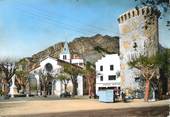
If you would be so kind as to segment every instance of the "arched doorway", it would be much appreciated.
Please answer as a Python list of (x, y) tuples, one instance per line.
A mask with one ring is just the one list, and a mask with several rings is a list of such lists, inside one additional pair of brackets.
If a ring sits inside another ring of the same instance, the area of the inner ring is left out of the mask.
[(52, 95), (52, 85), (53, 87), (52, 81), (49, 81), (48, 84), (47, 91), (47, 95)]
[(30, 95), (37, 95), (37, 87), (38, 89), (37, 83), (37, 79), (34, 77), (30, 77), (29, 80), (29, 87)]
[(55, 79), (55, 80), (52, 81), (52, 95), (60, 96), (62, 89), (62, 85), (60, 81)]

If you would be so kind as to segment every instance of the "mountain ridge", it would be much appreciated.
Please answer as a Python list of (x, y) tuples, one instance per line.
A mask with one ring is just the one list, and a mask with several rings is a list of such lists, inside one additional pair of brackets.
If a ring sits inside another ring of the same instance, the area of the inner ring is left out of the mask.
[[(105, 50), (109, 53), (119, 53), (119, 37), (117, 36), (111, 37), (113, 36), (104, 35), (104, 36), (100, 34), (96, 34), (96, 35), (89, 37), (79, 37), (74, 39), (70, 42), (68, 43), (71, 54), (71, 55), (76, 54), (77, 54), (82, 57), (85, 61), (85, 62), (90, 61), (88, 62), (94, 63), (103, 56), (102, 53), (99, 52), (95, 50), (95, 47), (99, 47)], [(39, 52), (32, 55), (32, 57), (27, 57), (20, 60), (26, 59), (31, 62), (38, 63), (44, 58), (48, 56), (55, 57), (53, 58), (57, 58), (59, 57), (59, 53), (61, 52), (64, 45), (64, 42), (59, 42)]]

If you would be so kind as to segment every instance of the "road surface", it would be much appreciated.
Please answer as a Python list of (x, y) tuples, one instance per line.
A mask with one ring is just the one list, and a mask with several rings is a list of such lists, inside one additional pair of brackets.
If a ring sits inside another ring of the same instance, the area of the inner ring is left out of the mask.
[(131, 102), (127, 103), (120, 102), (114, 103), (103, 103), (93, 99), (76, 99), (68, 100), (70, 99), (66, 100), (46, 100), (16, 101), (8, 101), (0, 102), (0, 117), (126, 117), (130, 116), (137, 117), (166, 117), (169, 115), (169, 100), (160, 101), (152, 102), (145, 102), (142, 100), (135, 100)]

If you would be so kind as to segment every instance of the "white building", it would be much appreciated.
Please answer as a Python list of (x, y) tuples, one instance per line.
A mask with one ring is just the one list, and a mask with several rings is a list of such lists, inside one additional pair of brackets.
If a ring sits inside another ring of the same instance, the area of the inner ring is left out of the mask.
[[(39, 90), (40, 88), (40, 77), (39, 73), (40, 71), (44, 73), (50, 72), (50, 74), (54, 76), (58, 74), (60, 74), (61, 68), (62, 70), (62, 64), (60, 63), (67, 63), (76, 65), (80, 67), (83, 67), (84, 65), (84, 60), (80, 58), (73, 58), (72, 60), (71, 55), (67, 43), (65, 43), (62, 51), (59, 56), (59, 59), (56, 59), (49, 56), (40, 61), (40, 62), (39, 66), (31, 71), (30, 74), (32, 74), (36, 80), (37, 82), (37, 88), (39, 96), (40, 94)], [(51, 90), (51, 94), (58, 96), (60, 96), (63, 92), (64, 94), (64, 84), (62, 84), (60, 80), (54, 79), (56, 80), (54, 80), (50, 82), (52, 85)], [(77, 95), (82, 96), (83, 94), (83, 78), (82, 76), (78, 76), (77, 79), (77, 85), (78, 83), (77, 91)], [(67, 86), (67, 91), (71, 93), (72, 93), (73, 89), (73, 85), (71, 81), (72, 80), (70, 80)]]
[(76, 54), (75, 54), (72, 56), (71, 63), (77, 65), (81, 67), (84, 67), (84, 61), (81, 57)]
[(120, 91), (120, 81), (121, 83), (120, 76), (120, 59), (118, 55), (119, 54), (110, 54), (112, 55), (107, 55), (96, 62), (96, 95), (98, 95), (98, 91), (100, 90), (107, 89), (113, 89), (117, 91), (118, 94)]
[(71, 55), (70, 52), (67, 42), (65, 42), (64, 47), (62, 51), (59, 56), (59, 59), (69, 63), (71, 63), (81, 67), (84, 67), (84, 60), (78, 55), (77, 54)]

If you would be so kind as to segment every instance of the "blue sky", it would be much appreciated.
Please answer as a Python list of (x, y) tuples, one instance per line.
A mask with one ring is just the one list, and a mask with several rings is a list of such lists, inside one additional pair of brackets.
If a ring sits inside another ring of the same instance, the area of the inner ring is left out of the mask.
[[(68, 40), (66, 41), (70, 41), (77, 37), (86, 36), (92, 36), (99, 33), (103, 35), (118, 36), (119, 32), (117, 19), (119, 15), (135, 6), (134, 0), (0, 0), (0, 57), (9, 57), (20, 58), (32, 55), (58, 42)], [(160, 40), (161, 44), (167, 47), (170, 47), (170, 44), (168, 38), (170, 35), (169, 31), (161, 24), (160, 36)]]

